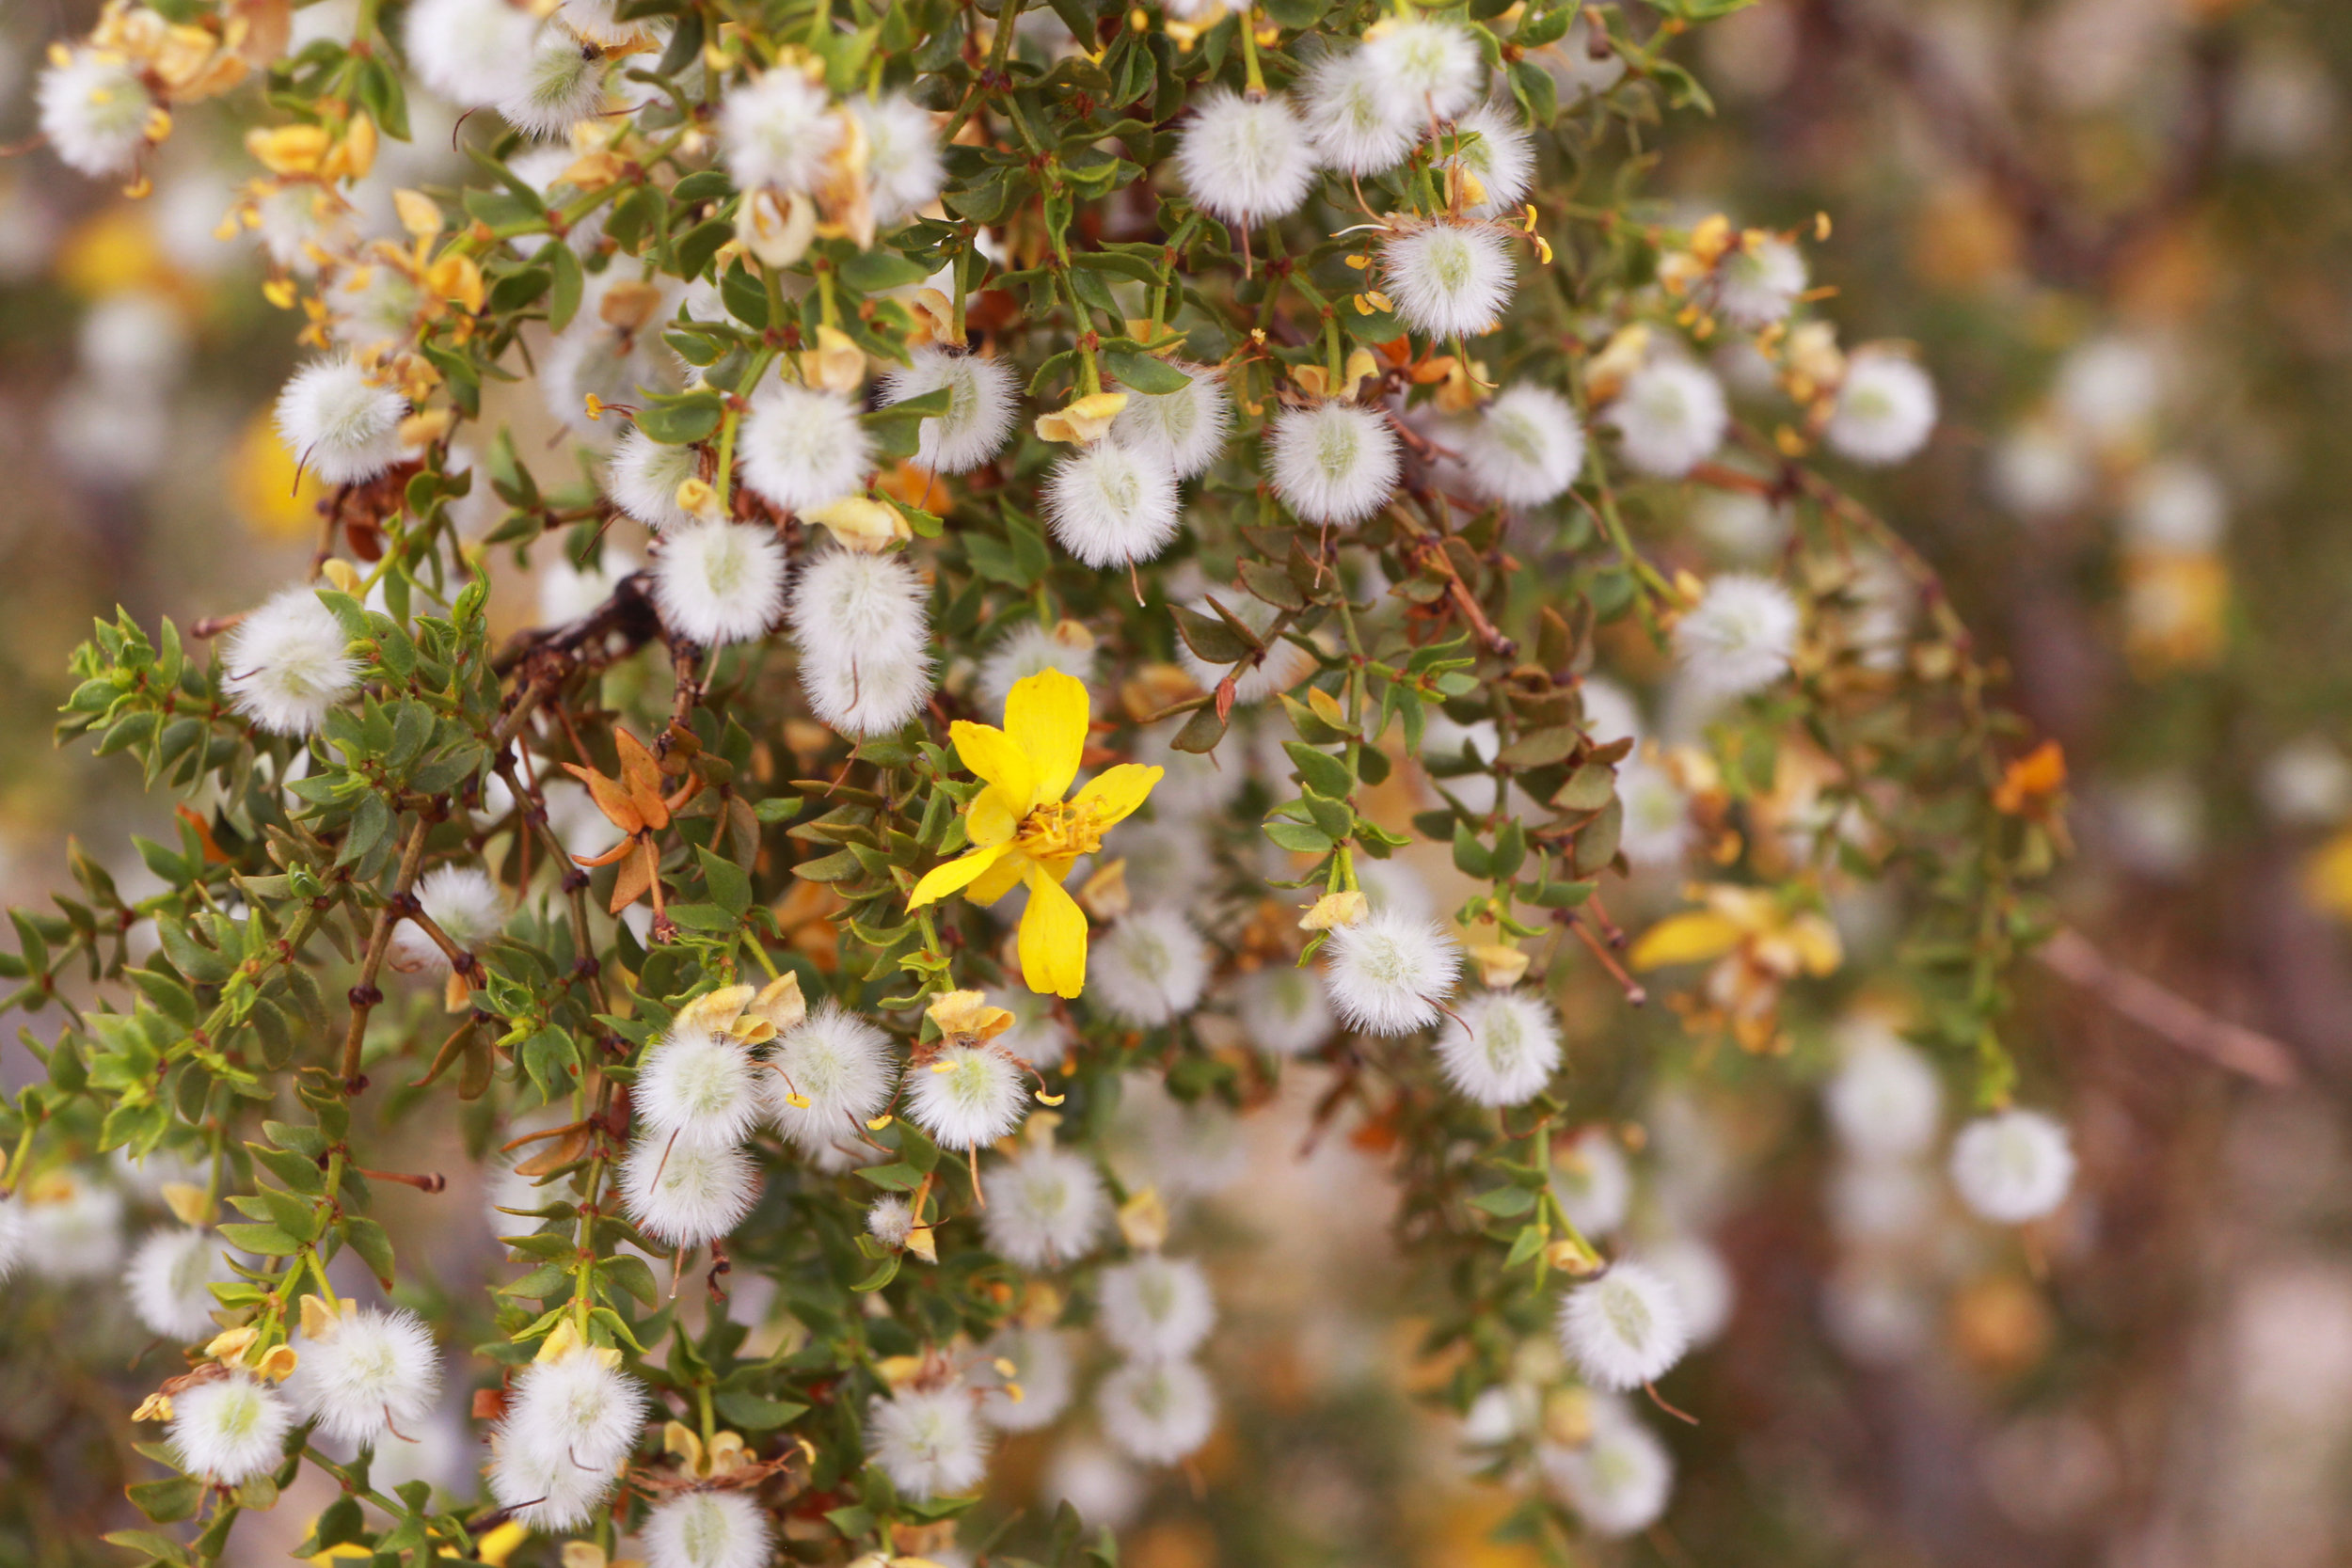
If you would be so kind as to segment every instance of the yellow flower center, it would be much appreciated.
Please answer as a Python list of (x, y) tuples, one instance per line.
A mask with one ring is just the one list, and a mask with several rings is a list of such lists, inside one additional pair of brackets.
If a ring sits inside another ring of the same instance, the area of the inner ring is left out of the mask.
[(1094, 812), (1071, 801), (1054, 801), (1036, 807), (1022, 822), (1015, 836), (1019, 848), (1033, 859), (1043, 860), (1093, 853), (1101, 847), (1103, 827)]

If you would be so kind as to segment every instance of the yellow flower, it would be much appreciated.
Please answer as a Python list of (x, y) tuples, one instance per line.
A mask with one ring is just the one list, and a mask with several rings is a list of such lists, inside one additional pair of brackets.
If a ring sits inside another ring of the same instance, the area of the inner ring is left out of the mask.
[(1137, 809), (1163, 775), (1161, 768), (1124, 763), (1106, 769), (1070, 800), (1062, 799), (1076, 776), (1091, 713), (1085, 684), (1051, 669), (1018, 681), (1007, 698), (1004, 729), (959, 721), (951, 726), (951, 739), (965, 767), (987, 784), (966, 810), (965, 822), (973, 851), (933, 869), (918, 882), (908, 902), (912, 911), (959, 893), (986, 906), (1024, 884), (1031, 895), (1019, 927), (1018, 948), (1025, 981), (1034, 992), (1074, 998), (1082, 991), (1087, 968), (1088, 928), (1084, 911), (1061, 884), (1077, 858), (1099, 850), (1104, 832)]

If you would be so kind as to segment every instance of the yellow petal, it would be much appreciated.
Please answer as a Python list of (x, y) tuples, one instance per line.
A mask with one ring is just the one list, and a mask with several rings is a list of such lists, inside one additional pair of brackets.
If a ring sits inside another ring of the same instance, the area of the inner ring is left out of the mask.
[(909, 898), (909, 910), (919, 909), (964, 888), (977, 879), (1006, 853), (1006, 846), (1001, 844), (978, 849), (934, 868), (921, 879)]
[(1078, 794), (1075, 805), (1099, 827), (1107, 827), (1123, 819), (1140, 806), (1165, 773), (1159, 766), (1121, 764), (1109, 768), (1090, 781)]
[[(1038, 800), (1039, 772), (1028, 748), (1019, 743), (1019, 737), (990, 726), (957, 720), (951, 726), (951, 739), (966, 768), (993, 786), (1003, 796), (1005, 805), (1016, 820), (1026, 815)], [(1058, 799), (1060, 791), (1057, 787), (1051, 798)]]
[(968, 901), (986, 907), (993, 904), (1009, 893), (1024, 880), (1034, 863), (1025, 854), (1012, 849), (964, 891)]
[(966, 835), (976, 847), (985, 847), (1008, 844), (1012, 838), (1021, 819), (1013, 805), (997, 787), (992, 786), (983, 790), (966, 811)]
[(1082, 991), (1087, 969), (1088, 932), (1085, 915), (1070, 894), (1040, 868), (1032, 868), (1025, 880), (1031, 895), (1019, 926), (1018, 945), (1025, 981), (1033, 992), (1075, 999)]
[(1085, 684), (1065, 673), (1048, 669), (1024, 678), (1013, 685), (1006, 703), (1005, 732), (1034, 765), (1038, 800), (1058, 800), (1065, 795), (1076, 774), (1090, 716), (1090, 700)]
[(1725, 916), (1708, 911), (1674, 915), (1648, 929), (1634, 944), (1628, 959), (1633, 969), (1645, 970), (1714, 958), (1737, 945), (1742, 936), (1740, 927)]

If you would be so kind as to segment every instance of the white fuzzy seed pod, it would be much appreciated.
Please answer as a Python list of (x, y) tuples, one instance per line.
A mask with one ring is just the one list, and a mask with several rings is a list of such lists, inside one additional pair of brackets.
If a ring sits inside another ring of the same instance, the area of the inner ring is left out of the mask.
[(898, 1069), (887, 1035), (868, 1022), (828, 1000), (772, 1047), (761, 1081), (767, 1114), (780, 1133), (806, 1152), (853, 1140), (887, 1101)]
[(1171, 359), (1168, 366), (1191, 377), (1184, 388), (1155, 395), (1123, 388), (1129, 401), (1113, 420), (1110, 436), (1131, 451), (1164, 461), (1180, 480), (1194, 478), (1206, 471), (1222, 452), (1232, 412), (1218, 368)]
[(875, 464), (871, 437), (853, 403), (840, 394), (794, 384), (776, 384), (760, 391), (739, 432), (739, 446), (744, 481), (754, 491), (778, 508), (797, 512), (814, 511), (846, 495), (861, 491)]
[(317, 733), (330, 709), (358, 689), (363, 666), (347, 653), (349, 641), (341, 625), (308, 585), (294, 585), (280, 591), (238, 622), (222, 645), (223, 686), (236, 709), (265, 732), (294, 736)]
[(93, 1281), (118, 1274), (122, 1264), (124, 1199), (119, 1188), (69, 1169), (45, 1179), (38, 1201), (16, 1198), (23, 1226), (22, 1254), (26, 1266), (42, 1278), (64, 1285)]
[(2047, 1215), (2063, 1202), (2073, 1184), (2076, 1162), (2066, 1127), (2041, 1112), (2018, 1107), (1978, 1118), (1964, 1127), (1955, 1139), (1949, 1164), (1951, 1178), (1964, 1203), (1978, 1215), (1998, 1224), (2018, 1225)]
[(1116, 1019), (1141, 1027), (1158, 1027), (1190, 1011), (1198, 1004), (1208, 976), (1211, 959), (1205, 942), (1182, 912), (1173, 909), (1139, 910), (1121, 919), (1091, 950), (1089, 977), (1089, 991)]
[[(984, 1393), (978, 1408), (981, 1418), (997, 1431), (1010, 1433), (1032, 1431), (1053, 1424), (1067, 1407), (1073, 1392), (1074, 1371), (1069, 1336), (1045, 1329), (1015, 1328), (1003, 1329), (980, 1349), (1000, 1383)], [(1008, 1374), (996, 1362), (1009, 1363), (1011, 1370)]]
[(972, 1393), (960, 1386), (933, 1389), (903, 1388), (887, 1397), (877, 1397), (870, 1405), (866, 1424), (868, 1454), (902, 1495), (916, 1500), (964, 1492), (977, 1484), (986, 1473), (990, 1438), (976, 1411)]
[(1313, 153), (1328, 167), (1358, 177), (1381, 173), (1404, 160), (1429, 121), (1417, 105), (1406, 105), (1379, 78), (1376, 59), (1361, 47), (1330, 49), (1310, 65), (1301, 82), (1301, 115)]
[(801, 685), (818, 717), (836, 731), (860, 737), (892, 733), (914, 714), (933, 689), (925, 587), (903, 554), (866, 554), (834, 547), (809, 561), (793, 581), (787, 613), (801, 657)]
[(1773, 579), (1750, 573), (1724, 573), (1709, 580), (1699, 603), (1677, 620), (1673, 635), (1677, 653), (1692, 684), (1706, 695), (1724, 699), (1745, 696), (1781, 680), (1790, 669), (1802, 620), (1798, 605), (1788, 591)]
[(1541, 1091), (1558, 1067), (1562, 1053), (1557, 1021), (1549, 1006), (1537, 995), (1514, 991), (1486, 991), (1466, 1002), (1461, 1016), (1468, 1028), (1444, 1030), (1437, 1041), (1441, 1070), (1457, 1091), (1477, 1103), (1497, 1107), (1522, 1104)]
[(1175, 472), (1161, 456), (1129, 448), (1115, 439), (1104, 439), (1060, 459), (1043, 485), (1042, 503), (1054, 538), (1077, 560), (1100, 570), (1153, 560), (1174, 539), (1179, 526), (1179, 489)]
[(298, 1363), (285, 1391), (301, 1418), (319, 1422), (319, 1430), (341, 1442), (373, 1448), (387, 1432), (413, 1441), (433, 1412), (440, 1389), (441, 1367), (433, 1337), (421, 1318), (404, 1309), (358, 1308), (339, 1318), (317, 1338), (306, 1335), (297, 1341)]
[(1804, 292), (1809, 280), (1805, 259), (1793, 244), (1774, 236), (1767, 236), (1751, 246), (1744, 243), (1735, 246), (1719, 262), (1713, 279), (1714, 308), (1733, 325), (1751, 331), (1785, 319)]
[(765, 527), (738, 525), (722, 519), (693, 524), (665, 537), (653, 567), (653, 596), (666, 627), (706, 648), (757, 640), (774, 626), (785, 602), (786, 549), (772, 530)]
[[(524, 89), (522, 65), (532, 58), (540, 24), (531, 10), (501, 0), (416, 0), (404, 16), (404, 36), (409, 62), (421, 81), (437, 95), (464, 109), (497, 103)], [(576, 159), (566, 149), (562, 155), (566, 166)]]
[(1587, 1382), (1602, 1389), (1619, 1390), (1644, 1386), (1672, 1368), (1688, 1349), (1689, 1332), (1680, 1303), (1668, 1281), (1640, 1263), (1620, 1260), (1597, 1279), (1573, 1288), (1562, 1302), (1558, 1324), (1560, 1341)]
[(1137, 1360), (1172, 1360), (1190, 1355), (1208, 1335), (1216, 1315), (1208, 1281), (1197, 1263), (1148, 1252), (1131, 1261), (1103, 1270), (1098, 1281), (1099, 1328), (1116, 1349)]
[(865, 133), (866, 147), (866, 172), (876, 228), (884, 231), (897, 228), (939, 195), (946, 178), (933, 115), (901, 92), (889, 92), (877, 99), (852, 98), (844, 105)]
[(678, 504), (676, 497), (680, 484), (698, 476), (698, 455), (694, 447), (659, 443), (633, 425), (619, 438), (608, 461), (603, 480), (605, 492), (625, 514), (659, 532), (667, 533), (686, 529), (693, 520)]
[(1647, 1529), (1662, 1516), (1673, 1488), (1674, 1469), (1671, 1454), (1651, 1432), (1629, 1415), (1614, 1412), (1610, 1418), (1597, 1420), (1590, 1439), (1576, 1448), (1543, 1447), (1538, 1456), (1547, 1481), (1590, 1531), (1608, 1539), (1623, 1539)]
[(8, 1280), (23, 1259), (26, 1228), (23, 1206), (13, 1195), (0, 1197), (0, 1281)]
[[(124, 1278), (126, 1291), (140, 1323), (154, 1334), (178, 1342), (208, 1338), (217, 1330), (212, 1314), (217, 1304), (209, 1288), (213, 1283), (231, 1284), (237, 1277), (225, 1259), (225, 1244), (215, 1232), (203, 1228), (174, 1226), (151, 1232), (135, 1250)], [(0, 1218), (0, 1229), (8, 1222)]]
[(294, 1424), (293, 1413), (279, 1392), (241, 1370), (173, 1394), (168, 1436), (183, 1468), (211, 1482), (231, 1487), (278, 1465), (281, 1459), (285, 1436)]
[(1534, 169), (1534, 142), (1515, 104), (1490, 101), (1471, 108), (1457, 119), (1454, 149), (1440, 160), (1440, 166), (1459, 166), (1474, 176), (1486, 194), (1486, 200), (1466, 205), (1465, 212), (1473, 218), (1516, 215), (1532, 184)]
[[(470, 953), (501, 932), (507, 914), (505, 895), (485, 871), (471, 865), (447, 864), (433, 869), (419, 879), (413, 890), (421, 912), (460, 948)], [(448, 955), (415, 924), (405, 921), (395, 927), (388, 952), (393, 968), (402, 973), (448, 974), (453, 966)]]
[(1607, 420), (1619, 436), (1624, 457), (1638, 471), (1658, 478), (1679, 479), (1718, 450), (1728, 424), (1729, 411), (1720, 381), (1707, 369), (1681, 358), (1670, 357), (1653, 361), (1629, 376), (1608, 410)]
[(1336, 1024), (1322, 988), (1311, 973), (1286, 963), (1266, 966), (1243, 977), (1236, 989), (1236, 1012), (1249, 1044), (1270, 1054), (1284, 1056), (1302, 1054), (1326, 1041)]
[(1026, 1112), (1027, 1097), (1022, 1070), (1008, 1053), (990, 1046), (951, 1045), (936, 1053), (929, 1061), (911, 1064), (907, 1070), (907, 1114), (943, 1148), (961, 1150), (994, 1142), (1017, 1130)]
[(1736, 1302), (1736, 1282), (1721, 1253), (1712, 1244), (1693, 1237), (1678, 1237), (1641, 1249), (1639, 1259), (1670, 1284), (1682, 1309), (1692, 1345), (1712, 1343), (1727, 1325)]
[(1619, 846), (1630, 864), (1640, 868), (1661, 868), (1680, 864), (1696, 836), (1690, 819), (1691, 797), (1664, 768), (1636, 757), (1620, 766), (1616, 786), (1623, 812)]
[(844, 131), (823, 87), (794, 68), (772, 70), (726, 94), (720, 122), (722, 146), (727, 168), (738, 189), (748, 192), (766, 186), (784, 193), (807, 193), (823, 182), (827, 163), (838, 147)]
[(1204, 1374), (1190, 1361), (1132, 1362), (1106, 1378), (1096, 1393), (1096, 1411), (1105, 1432), (1119, 1448), (1141, 1464), (1172, 1465), (1199, 1449), (1216, 1428), (1216, 1397)]
[(644, 1054), (630, 1097), (631, 1114), (648, 1134), (697, 1147), (734, 1147), (749, 1136), (762, 1111), (762, 1077), (772, 1075), (753, 1058), (747, 1046), (732, 1037), (688, 1021), (677, 1022)]
[(356, 484), (373, 478), (401, 458), (398, 428), (409, 406), (400, 391), (373, 381), (362, 365), (348, 357), (317, 358), (300, 368), (282, 388), (275, 407), (276, 424), (283, 441), (299, 464), (329, 485)]
[(1823, 1088), (1824, 1106), (1833, 1131), (1846, 1149), (1865, 1161), (1902, 1160), (1923, 1155), (1933, 1142), (1942, 1119), (1942, 1085), (1931, 1064), (1919, 1051), (1883, 1029), (1863, 1024), (1850, 1030), (1844, 1061)]
[(531, 1363), (514, 1381), (504, 1416), (495, 1435), (496, 1456), (487, 1476), (493, 1497), (527, 1528), (551, 1532), (583, 1525), (617, 1482), (619, 1467), (638, 1445), (649, 1401), (644, 1385), (583, 1347), (554, 1360)]
[(1350, 527), (1379, 512), (1394, 490), (1399, 471), (1397, 439), (1386, 418), (1380, 412), (1342, 402), (1327, 402), (1312, 408), (1287, 410), (1278, 416), (1266, 438), (1270, 475), (1276, 493), (1301, 520), (1311, 524)]
[(102, 179), (131, 173), (147, 143), (147, 130), (155, 106), (135, 63), (112, 53), (83, 46), (73, 48), (63, 61), (50, 63), (41, 71), (37, 88), (40, 133), (62, 163), (89, 178)]
[(1603, 1236), (1615, 1230), (1626, 1221), (1630, 1206), (1633, 1188), (1632, 1172), (1616, 1140), (1599, 1128), (1585, 1130), (1554, 1156), (1549, 1187), (1570, 1223), (1587, 1236)]
[(1441, 341), (1480, 336), (1495, 328), (1512, 295), (1515, 273), (1505, 240), (1492, 229), (1438, 221), (1393, 235), (1381, 244), (1380, 267), (1386, 290), (1394, 301), (1397, 315), (1408, 326)]
[(1454, 23), (1413, 18), (1381, 25), (1361, 46), (1368, 71), (1391, 97), (1396, 115), (1420, 122), (1451, 119), (1471, 106), (1478, 93), (1483, 69), (1477, 43), (1467, 29)]
[(1098, 677), (1100, 657), (1093, 644), (1063, 640), (1054, 629), (1025, 619), (1000, 639), (981, 660), (975, 688), (985, 712), (1001, 712), (1013, 686), (1023, 679), (1047, 670), (1057, 671), (1091, 687)]
[(520, 71), (496, 104), (499, 115), (518, 131), (545, 139), (566, 136), (575, 126), (597, 115), (604, 106), (608, 55), (601, 47), (586, 41), (560, 24), (542, 28)]
[(1560, 394), (1534, 385), (1518, 385), (1503, 391), (1481, 410), (1464, 443), (1464, 468), (1467, 479), (1477, 492), (1516, 506), (1539, 506), (1565, 493), (1581, 472), (1585, 453), (1585, 434), (1572, 405)]
[(903, 1196), (886, 1196), (876, 1199), (868, 1208), (866, 1222), (867, 1231), (877, 1240), (894, 1250), (903, 1248), (914, 1230), (914, 1215), (911, 1202)]
[(980, 1214), (989, 1248), (1022, 1269), (1035, 1272), (1057, 1268), (1085, 1257), (1097, 1243), (1109, 1209), (1105, 1189), (1092, 1163), (1079, 1154), (1051, 1148), (1031, 1149), (996, 1166), (988, 1176), (989, 1205)]
[(698, 1246), (731, 1233), (755, 1202), (761, 1186), (756, 1164), (739, 1148), (731, 1145), (690, 1145), (685, 1138), (648, 1133), (634, 1139), (622, 1166), (622, 1192), (631, 1220), (649, 1236), (680, 1249)]
[(1180, 136), (1176, 159), (1178, 171), (1195, 205), (1224, 221), (1246, 228), (1290, 214), (1307, 199), (1315, 179), (1314, 153), (1305, 126), (1279, 92), (1255, 101), (1218, 86), (1200, 94)]
[(1323, 979), (1333, 1007), (1346, 1027), (1381, 1037), (1409, 1034), (1439, 1022), (1440, 1005), (1453, 990), (1461, 968), (1460, 945), (1436, 923), (1394, 910), (1375, 910), (1359, 923), (1331, 929), (1324, 948)]
[(692, 1491), (666, 1497), (655, 1504), (641, 1530), (648, 1568), (766, 1568), (773, 1554), (773, 1529), (769, 1516), (751, 1497), (741, 1491)]
[(1889, 349), (1864, 347), (1849, 357), (1846, 375), (1837, 391), (1834, 410), (1822, 435), (1832, 450), (1856, 463), (1876, 467), (1899, 464), (1918, 452), (1932, 430), (1938, 415), (1937, 392), (1928, 373), (1910, 358)]
[(888, 369), (879, 379), (880, 401), (885, 407), (946, 388), (950, 395), (947, 412), (919, 420), (914, 464), (942, 473), (961, 474), (994, 460), (1012, 430), (1019, 388), (1012, 372), (999, 360), (927, 344), (914, 349), (909, 366)]

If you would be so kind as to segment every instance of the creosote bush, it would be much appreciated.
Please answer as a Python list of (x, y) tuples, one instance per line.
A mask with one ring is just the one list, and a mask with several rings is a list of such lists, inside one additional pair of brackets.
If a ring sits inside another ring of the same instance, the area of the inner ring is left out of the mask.
[[(533, 1535), (680, 1568), (942, 1557), (988, 1481), (993, 1443), (1077, 1409), (1135, 1465), (1185, 1465), (1218, 1428), (1217, 1297), (1185, 1219), (1243, 1117), (1298, 1074), (1393, 1174), (1397, 1237), (1428, 1310), (1429, 1398), (1466, 1414), (1483, 1464), (1525, 1498), (1509, 1528), (1548, 1546), (1643, 1529), (1668, 1507), (1674, 1469), (1643, 1393), (1721, 1323), (1721, 1265), (1694, 1234), (1627, 1231), (1632, 1177), (1562, 1024), (1571, 974), (1674, 1009), (1686, 1048), (1647, 1061), (1645, 1087), (1774, 1069), (1789, 1007), (1834, 1008), (1861, 981), (1836, 917), (1864, 894), (1898, 910), (1904, 1035), (1853, 1054), (1832, 1103), (1849, 1137), (1931, 1144), (1947, 1078), (1990, 1112), (1950, 1156), (1964, 1200), (2002, 1224), (2049, 1213), (2074, 1169), (2062, 1124), (2010, 1104), (2007, 974), (2045, 924), (2029, 886), (2062, 848), (2062, 768), (2021, 735), (1925, 562), (1842, 484), (1840, 468), (1899, 464), (1931, 438), (1934, 381), (1899, 344), (1844, 348), (1805, 259), (1829, 232), (1667, 224), (1638, 195), (1651, 124), (1707, 107), (1676, 46), (1738, 0), (1619, 5), (956, 5), (945, 0), (411, 0), (287, 55), (284, 2), (113, 4), (40, 82), (42, 133), (72, 168), (142, 188), (185, 104), (223, 96), (257, 169), (226, 223), (263, 245), (301, 361), (274, 413), (288, 454), (324, 486), (315, 572), (200, 626), (106, 622), (75, 657), (62, 727), (177, 801), (177, 839), (136, 846), (162, 889), (133, 898), (77, 849), (78, 892), (14, 917), (13, 1005), (63, 1022), (33, 1045), (47, 1072), (7, 1107), (0, 1259), (55, 1277), (76, 1237), (120, 1224), (108, 1156), (171, 1173), (126, 1287), (173, 1360), (142, 1406), (145, 1528), (109, 1537), (157, 1562), (211, 1560), (308, 1467), (338, 1485), (298, 1550), (502, 1562)], [(497, 1159), (493, 1221), (516, 1262), (480, 1300), (444, 1291), (373, 1211), (392, 1152), (447, 1127)], [(1703, 580), (1645, 548), (1645, 522), (1690, 486), (1772, 510), (1791, 531), (1770, 565)], [(356, 198), (421, 93), (463, 110), (464, 185), (395, 189), (383, 230)], [(437, 1409), (445, 1361), (485, 1449), (479, 1486), (374, 1485), (370, 1467)], [(555, 562), (590, 593), (526, 631), (492, 635), (493, 586)], [(1070, 1510), (1050, 1528), (965, 1544), (1001, 1560), (1072, 1560), (1083, 1528)], [(1629, 882), (1679, 905), (1630, 934), (1609, 909)], [(1672, 671), (1659, 712), (1637, 711), (1606, 670)], [(398, 1306), (356, 1303), (329, 1273), (349, 1253)], [(757, 1284), (778, 1303), (757, 1338), (724, 1307)]]

